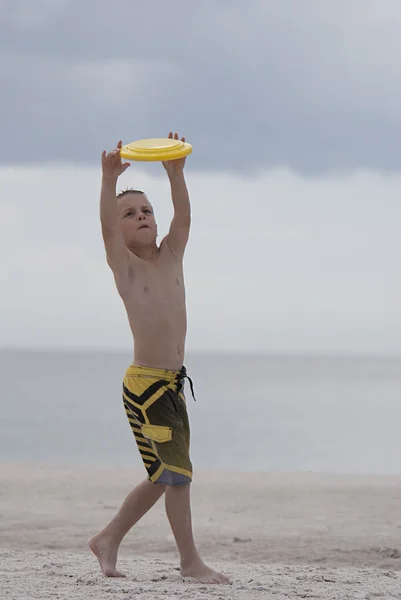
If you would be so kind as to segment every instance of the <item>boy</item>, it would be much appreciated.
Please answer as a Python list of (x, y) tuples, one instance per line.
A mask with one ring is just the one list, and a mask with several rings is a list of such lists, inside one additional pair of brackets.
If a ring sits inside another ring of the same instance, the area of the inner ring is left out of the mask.
[(108, 263), (113, 272), (117, 289), (124, 303), (134, 339), (134, 364), (127, 369), (123, 384), (123, 398), (125, 409), (147, 472), (149, 476), (128, 495), (114, 519), (98, 534), (89, 541), (90, 548), (97, 558), (104, 576), (123, 577), (116, 567), (119, 545), (132, 526), (165, 494), (166, 511), (180, 554), (181, 576), (194, 578), (203, 583), (229, 583), (228, 578), (206, 566), (198, 555), (193, 539), (190, 505), (190, 485), (192, 477), (192, 467), (189, 455), (189, 427), (182, 381), (188, 376), (183, 366), (186, 332), (186, 307), (183, 274), (183, 257), (189, 235), (191, 216), (189, 197), (183, 172), (186, 158), (162, 163), (170, 180), (174, 214), (168, 234), (157, 247), (157, 227), (151, 204), (144, 193), (136, 190), (126, 191), (116, 196), (116, 185), (118, 178), (131, 164), (121, 162), (119, 151), (122, 145), (121, 140), (114, 151), (102, 154), (103, 175), (100, 204), (101, 225)]

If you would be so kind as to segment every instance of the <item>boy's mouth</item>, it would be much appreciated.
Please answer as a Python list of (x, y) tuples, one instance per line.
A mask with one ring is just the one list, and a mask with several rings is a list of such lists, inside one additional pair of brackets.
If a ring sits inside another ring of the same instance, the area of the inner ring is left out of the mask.
[(140, 231), (140, 229), (149, 228), (149, 226), (145, 224), (144, 224), (140, 226), (139, 229)]

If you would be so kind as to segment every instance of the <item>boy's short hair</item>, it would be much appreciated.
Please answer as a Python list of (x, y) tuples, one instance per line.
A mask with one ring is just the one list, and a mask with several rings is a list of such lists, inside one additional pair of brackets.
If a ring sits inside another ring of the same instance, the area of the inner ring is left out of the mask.
[(122, 191), (117, 195), (117, 199), (121, 198), (128, 194), (134, 194), (145, 195), (145, 194), (142, 190), (138, 190), (133, 188), (127, 188), (127, 189)]

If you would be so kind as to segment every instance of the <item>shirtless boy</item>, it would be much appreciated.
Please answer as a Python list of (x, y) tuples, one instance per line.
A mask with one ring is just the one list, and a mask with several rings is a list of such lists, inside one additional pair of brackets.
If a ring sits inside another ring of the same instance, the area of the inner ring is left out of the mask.
[(186, 308), (183, 272), (183, 256), (189, 236), (191, 217), (190, 203), (184, 175), (185, 158), (162, 163), (170, 181), (174, 213), (169, 232), (158, 247), (156, 242), (157, 228), (152, 206), (144, 193), (132, 190), (121, 193), (116, 197), (117, 178), (131, 165), (120, 160), (121, 141), (113, 152), (102, 154), (102, 167), (103, 173), (100, 204), (101, 225), (108, 263), (113, 272), (117, 289), (124, 303), (134, 339), (134, 363), (127, 370), (123, 383), (123, 398), (125, 410), (146, 470), (148, 477), (127, 496), (118, 513), (106, 527), (89, 541), (90, 548), (97, 558), (104, 576), (124, 577), (116, 568), (118, 551), (121, 541), (128, 532), (164, 494), (166, 513), (179, 550), (181, 576), (194, 578), (203, 583), (227, 584), (228, 578), (206, 566), (198, 554), (193, 538), (190, 504), (190, 485), (192, 478), (192, 468), (189, 452), (189, 425), (183, 388), (187, 370), (183, 367), (186, 333)]

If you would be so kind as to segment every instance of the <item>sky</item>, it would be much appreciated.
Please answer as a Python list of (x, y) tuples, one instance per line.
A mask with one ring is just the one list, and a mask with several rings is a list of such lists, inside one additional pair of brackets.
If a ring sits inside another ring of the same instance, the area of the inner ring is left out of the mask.
[[(401, 5), (398, 0), (319, 0), (225, 0), (194, 3), (178, 0), (137, 3), (127, 0), (112, 4), (103, 0), (0, 0), (0, 252), (0, 345), (4, 347), (34, 347), (120, 350), (132, 346), (127, 320), (104, 257), (99, 224), (100, 154), (121, 139), (126, 143), (144, 137), (162, 137), (172, 129), (186, 136), (195, 148), (185, 167), (193, 211), (193, 225), (185, 262), (189, 317), (188, 350), (284, 353), (344, 353), (401, 354), (401, 235)], [(145, 188), (154, 206), (162, 235), (172, 215), (169, 187), (160, 164), (131, 165), (119, 185)]]

